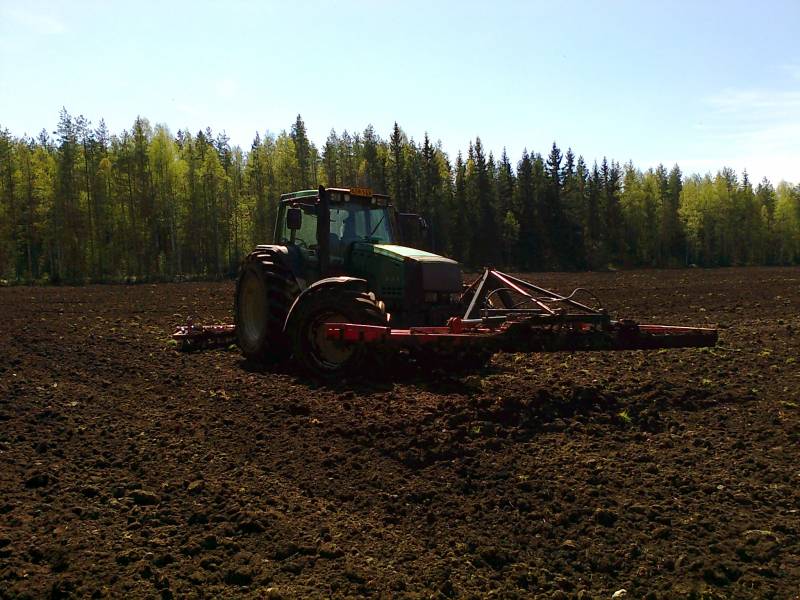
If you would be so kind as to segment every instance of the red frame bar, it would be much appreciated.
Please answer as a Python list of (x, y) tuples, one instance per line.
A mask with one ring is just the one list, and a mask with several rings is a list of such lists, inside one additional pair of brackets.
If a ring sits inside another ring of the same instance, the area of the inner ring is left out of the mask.
[[(435, 327), (414, 327), (407, 329), (394, 329), (388, 326), (379, 326), (349, 323), (326, 323), (325, 329), (328, 339), (352, 343), (385, 343), (406, 346), (435, 342), (456, 343), (468, 340), (487, 340), (502, 335), (507, 329), (502, 325), (494, 329), (483, 326), (479, 323), (464, 323), (459, 319), (451, 319), (449, 326)], [(678, 326), (622, 324), (616, 321), (614, 329), (605, 332), (613, 343), (612, 347), (603, 346), (594, 348), (580, 346), (557, 348), (553, 350), (622, 350), (711, 346), (716, 343), (718, 333), (716, 329)], [(604, 334), (592, 331), (592, 324), (570, 323), (572, 333), (580, 335), (584, 331), (587, 335)]]
[(459, 332), (455, 332), (450, 326), (434, 327), (415, 327), (407, 329), (394, 329), (390, 327), (348, 323), (325, 323), (326, 335), (328, 339), (352, 343), (371, 343), (380, 342), (404, 344), (409, 342), (422, 343), (446, 340), (454, 342), (467, 339), (484, 338), (490, 337), (498, 331), (485, 328), (465, 328)]

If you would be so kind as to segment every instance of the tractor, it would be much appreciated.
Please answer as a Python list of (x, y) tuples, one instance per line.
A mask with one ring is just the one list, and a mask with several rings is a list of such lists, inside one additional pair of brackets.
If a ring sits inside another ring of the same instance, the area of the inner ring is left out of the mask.
[(236, 342), (246, 358), (260, 363), (290, 357), (306, 371), (326, 379), (363, 370), (366, 358), (402, 352), (422, 365), (464, 370), (481, 367), (496, 351), (531, 352), (643, 349), (712, 346), (717, 342), (717, 329), (639, 324), (630, 320), (613, 320), (592, 293), (579, 287), (567, 297), (489, 267), (469, 285), (463, 283), (461, 267), (456, 261), (418, 248), (429, 234), (426, 220), (417, 214), (397, 212), (387, 196), (365, 188), (320, 188), (281, 195), (273, 244), (257, 246), (242, 262), (236, 285), (234, 304), (235, 325), (198, 325), (190, 322), (172, 335), (184, 350)]
[(412, 247), (421, 243), (427, 232), (427, 223), (418, 214), (398, 213), (387, 196), (362, 188), (320, 188), (281, 195), (279, 204), (273, 245), (259, 245), (244, 260), (236, 286), (234, 309), (237, 342), (246, 358), (262, 361), (290, 355), (309, 371), (325, 375), (356, 370), (369, 350), (364, 346), (348, 345), (327, 337), (323, 325), (327, 323), (355, 323), (367, 325), (404, 327), (442, 325), (458, 314), (462, 287), (461, 269), (456, 261)]

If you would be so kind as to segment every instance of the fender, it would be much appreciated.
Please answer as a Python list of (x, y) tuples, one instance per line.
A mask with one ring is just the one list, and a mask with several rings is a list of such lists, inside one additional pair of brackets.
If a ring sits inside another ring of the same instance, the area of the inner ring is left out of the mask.
[(295, 313), (296, 308), (306, 296), (324, 290), (333, 288), (358, 292), (367, 292), (367, 280), (360, 278), (345, 276), (336, 276), (318, 280), (300, 293), (295, 299), (287, 315), (283, 330), (285, 334), (289, 331), (291, 322)]

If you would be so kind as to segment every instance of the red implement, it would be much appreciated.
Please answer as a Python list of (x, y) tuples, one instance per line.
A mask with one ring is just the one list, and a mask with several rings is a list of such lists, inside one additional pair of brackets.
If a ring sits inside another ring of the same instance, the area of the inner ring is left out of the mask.
[(537, 324), (533, 318), (505, 322), (498, 324), (466, 323), (457, 318), (451, 320), (447, 327), (421, 327), (405, 329), (349, 323), (329, 323), (325, 325), (327, 339), (348, 343), (382, 344), (410, 348), (426, 344), (454, 345), (467, 342), (509, 352), (536, 352), (649, 349), (714, 346), (718, 338), (717, 329), (651, 325), (639, 325), (630, 321), (609, 321), (605, 327), (589, 322), (573, 321), (556, 324), (552, 322)]
[(235, 326), (227, 324), (219, 325), (201, 325), (195, 324), (190, 317), (186, 325), (177, 327), (176, 331), (172, 334), (172, 338), (178, 343), (178, 348), (183, 351), (188, 351), (214, 348), (217, 347), (225, 347), (236, 343), (236, 339)]

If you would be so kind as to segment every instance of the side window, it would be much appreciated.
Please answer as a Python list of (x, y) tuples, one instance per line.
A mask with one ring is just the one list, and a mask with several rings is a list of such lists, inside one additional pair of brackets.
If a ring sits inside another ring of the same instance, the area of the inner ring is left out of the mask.
[(317, 230), (317, 217), (313, 207), (305, 205), (301, 205), (303, 212), (301, 227), (296, 233), (295, 239), (297, 244), (307, 247), (315, 247), (317, 244), (316, 234)]
[(344, 209), (331, 207), (330, 212), (330, 225), (329, 248), (331, 264), (341, 264), (343, 259), (343, 248), (342, 239), (346, 221), (348, 216), (348, 211)]
[(331, 220), (330, 230), (331, 234), (334, 234), (341, 239), (344, 233), (345, 220), (347, 219), (348, 211), (343, 209), (335, 208), (331, 208), (330, 213), (330, 222)]

